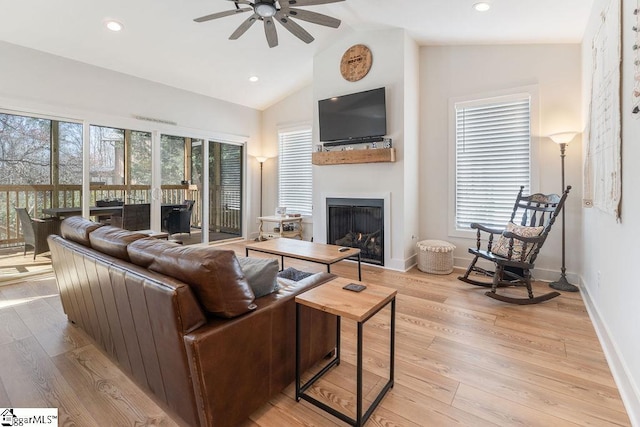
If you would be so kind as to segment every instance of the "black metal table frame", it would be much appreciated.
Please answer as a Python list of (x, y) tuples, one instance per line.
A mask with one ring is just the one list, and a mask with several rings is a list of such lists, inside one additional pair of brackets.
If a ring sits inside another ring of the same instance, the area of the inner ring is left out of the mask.
[[(312, 385), (334, 366), (340, 365), (340, 332), (341, 316), (337, 316), (336, 349), (334, 358), (305, 384), (301, 384), (300, 359), (300, 326), (299, 322), (300, 316), (300, 303), (296, 303), (296, 401), (305, 400), (320, 408), (352, 426), (359, 427), (364, 425), (390, 388), (394, 385), (395, 322), (396, 300), (394, 295), (393, 299), (360, 322), (357, 322), (357, 352), (356, 369), (357, 373), (356, 396), (356, 420), (305, 393)], [(362, 401), (363, 395), (362, 391), (363, 351), (363, 329), (364, 323), (391, 303), (390, 338), (390, 355), (389, 380), (363, 415)]]
[[(311, 260), (306, 258), (298, 257), (294, 254), (289, 254), (285, 255), (273, 253), (272, 251), (246, 247), (245, 250), (245, 256), (249, 257), (249, 250), (263, 253), (273, 255), (280, 256), (281, 271), (284, 270), (284, 257), (300, 260), (326, 265), (328, 273), (331, 273), (331, 265), (341, 261), (348, 260), (353, 257), (344, 258), (340, 260), (328, 263), (317, 260)], [(358, 271), (358, 281), (362, 281), (361, 270), (361, 256), (360, 251), (357, 255)]]

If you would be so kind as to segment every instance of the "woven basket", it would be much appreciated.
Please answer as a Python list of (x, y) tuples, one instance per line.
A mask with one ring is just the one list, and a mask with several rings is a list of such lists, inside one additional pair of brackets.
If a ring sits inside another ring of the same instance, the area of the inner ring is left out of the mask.
[(434, 274), (450, 274), (453, 270), (453, 253), (455, 246), (449, 242), (437, 240), (425, 240), (417, 243), (418, 253), (418, 269), (424, 272)]

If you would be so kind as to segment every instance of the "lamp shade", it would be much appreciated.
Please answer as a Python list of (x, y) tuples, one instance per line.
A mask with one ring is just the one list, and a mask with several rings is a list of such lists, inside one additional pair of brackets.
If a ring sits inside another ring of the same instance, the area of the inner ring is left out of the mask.
[(264, 163), (269, 158), (267, 157), (259, 156), (255, 156), (256, 160), (260, 163)]
[(579, 132), (560, 132), (562, 133), (557, 133), (549, 135), (548, 137), (554, 142), (558, 144), (567, 144), (573, 140), (578, 133)]

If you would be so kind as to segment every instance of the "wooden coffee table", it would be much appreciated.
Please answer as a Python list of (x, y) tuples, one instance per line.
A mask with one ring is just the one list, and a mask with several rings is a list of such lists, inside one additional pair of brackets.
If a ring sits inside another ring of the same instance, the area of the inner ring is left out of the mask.
[(341, 246), (332, 245), (285, 238), (278, 238), (255, 243), (251, 243), (246, 246), (246, 256), (249, 256), (249, 250), (275, 255), (279, 255), (281, 259), (281, 268), (284, 269), (284, 259), (285, 257), (313, 262), (323, 264), (327, 266), (327, 272), (330, 272), (330, 266), (338, 262), (351, 257), (357, 256), (358, 268), (358, 280), (361, 280), (361, 262), (360, 249), (356, 248), (349, 248), (345, 251), (340, 251)]
[[(353, 281), (343, 278), (337, 278), (326, 283), (302, 293), (295, 297), (296, 307), (296, 400), (304, 399), (353, 426), (361, 426), (366, 422), (387, 392), (394, 385), (395, 318), (395, 306), (397, 290), (380, 286), (357, 282), (366, 286), (362, 292), (353, 292), (342, 288)], [(311, 386), (333, 367), (340, 363), (340, 326), (341, 318), (357, 321), (356, 390), (356, 415), (355, 419), (341, 412), (305, 393)], [(337, 316), (337, 326), (336, 349), (334, 358), (305, 384), (301, 384), (300, 357), (301, 328), (299, 323), (300, 309), (302, 305)], [(389, 347), (389, 378), (387, 382), (368, 408), (363, 411), (363, 327), (365, 322), (389, 304), (391, 305)]]

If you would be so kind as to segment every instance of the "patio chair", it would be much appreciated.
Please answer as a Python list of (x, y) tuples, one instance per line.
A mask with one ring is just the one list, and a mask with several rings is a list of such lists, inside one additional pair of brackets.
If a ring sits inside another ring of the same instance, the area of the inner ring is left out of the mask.
[(56, 218), (37, 219), (31, 218), (26, 208), (19, 208), (15, 208), (21, 225), (22, 233), (24, 240), (24, 254), (26, 256), (27, 246), (34, 247), (34, 261), (38, 254), (48, 252), (49, 248), (47, 238), (50, 234), (59, 234), (60, 230), (60, 221)]
[[(558, 215), (562, 209), (571, 187), (567, 186), (561, 197), (555, 194), (544, 195), (539, 193), (528, 196), (522, 196), (524, 187), (521, 186), (515, 202), (511, 218), (505, 230), (494, 229), (473, 222), (470, 227), (477, 230), (477, 240), (475, 248), (469, 248), (469, 251), (474, 257), (465, 274), (457, 279), (471, 284), (491, 288), (485, 295), (500, 301), (522, 305), (539, 303), (561, 295), (557, 291), (534, 297), (531, 285), (531, 270), (533, 270), (535, 261)], [(529, 298), (517, 298), (496, 293), (498, 287), (523, 286), (527, 288)], [(479, 258), (495, 264), (495, 271), (489, 271), (476, 265)], [(468, 277), (472, 272), (491, 277), (491, 282), (478, 280)], [(486, 249), (481, 249), (483, 232), (488, 234)], [(520, 218), (519, 225), (514, 224), (514, 218)], [(494, 235), (500, 236), (494, 243)]]
[(150, 228), (150, 203), (144, 204), (124, 204), (123, 207), (121, 216), (111, 215), (111, 225), (132, 231), (147, 230)]
[[(96, 200), (96, 207), (114, 207), (123, 206), (124, 202), (120, 200)], [(97, 215), (96, 218), (97, 221), (104, 224), (111, 224), (111, 214), (104, 214), (102, 215)]]
[(195, 201), (193, 200), (184, 200), (184, 207), (172, 210), (168, 215), (166, 225), (167, 231), (170, 235), (180, 233), (191, 233), (191, 220), (192, 212)]

